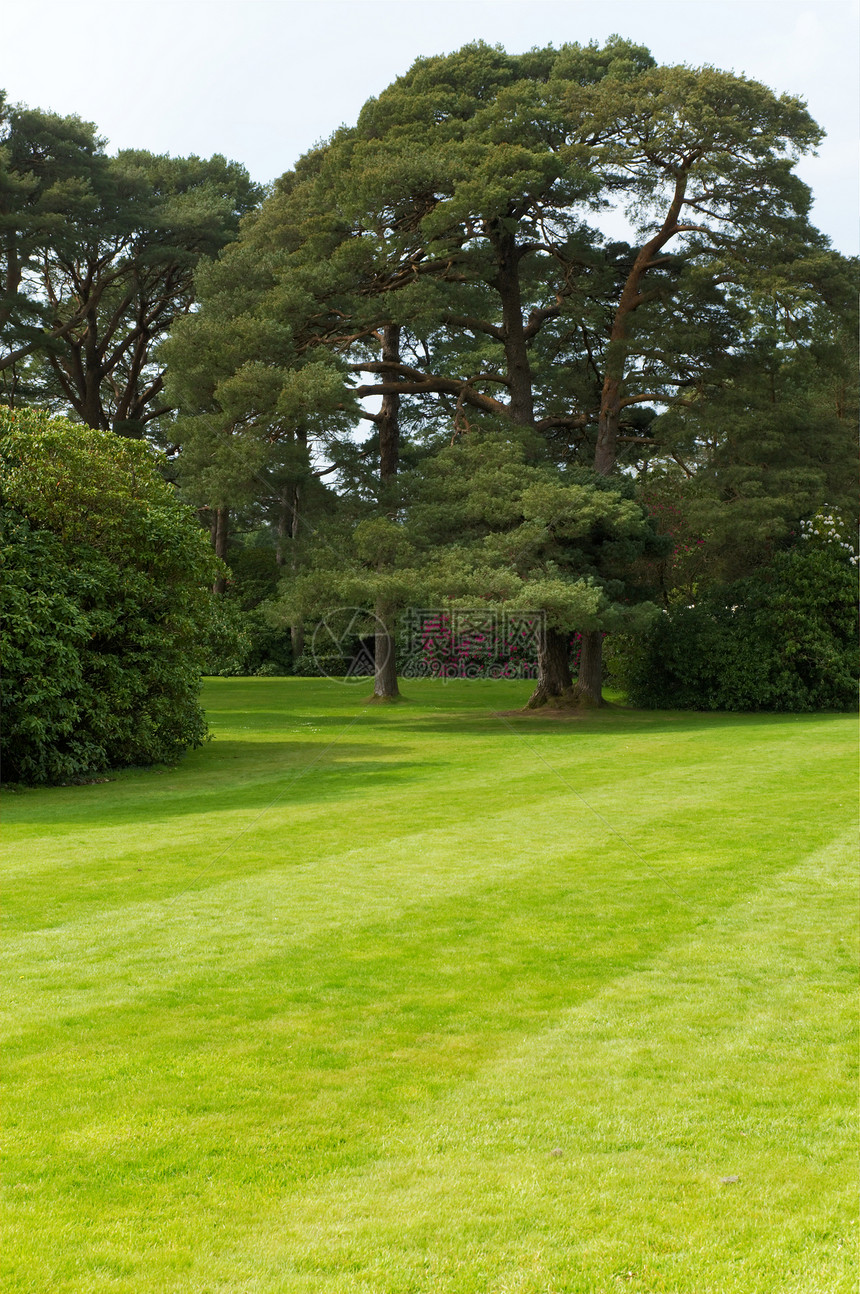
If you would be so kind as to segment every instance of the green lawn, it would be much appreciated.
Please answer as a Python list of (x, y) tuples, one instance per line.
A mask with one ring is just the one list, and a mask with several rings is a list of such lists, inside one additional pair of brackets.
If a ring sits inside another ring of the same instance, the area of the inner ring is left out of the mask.
[(623, 1290), (703, 1294), (854, 1294), (856, 1271), (856, 718), (848, 716), (650, 714), (614, 709), (565, 722), (494, 715), (524, 703), (527, 683), (409, 683), (410, 705), (368, 708), (354, 689), (315, 680), (212, 680), (205, 693), (216, 740), (174, 769), (126, 772), (107, 783), (5, 795), (5, 1291), (275, 1294), (566, 1294)]

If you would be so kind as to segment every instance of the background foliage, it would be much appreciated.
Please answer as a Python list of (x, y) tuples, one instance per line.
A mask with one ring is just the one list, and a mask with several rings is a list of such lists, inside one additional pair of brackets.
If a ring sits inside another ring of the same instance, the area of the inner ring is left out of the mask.
[[(262, 194), (238, 163), (127, 150), (110, 158), (94, 124), (0, 101), (0, 403), (60, 409), (78, 422), (162, 447), (168, 476), (224, 564), (212, 584), (218, 602), (197, 643), (207, 672), (222, 674), (311, 672), (313, 627), (332, 605), (356, 605), (376, 616), (374, 695), (395, 700), (398, 680), (379, 663), (404, 657), (397, 617), (407, 605), (539, 609), (548, 625), (534, 702), (600, 703), (604, 634), (614, 673), (652, 704), (747, 707), (843, 705), (847, 692), (843, 622), (854, 600), (850, 582), (803, 548), (809, 527), (829, 509), (856, 523), (857, 264), (836, 252), (810, 222), (811, 195), (794, 166), (822, 137), (802, 101), (720, 69), (660, 66), (644, 46), (615, 38), (513, 54), (479, 42), (416, 63)], [(84, 597), (59, 575), (44, 597)], [(666, 612), (637, 649), (621, 635), (644, 632), (661, 605)], [(44, 563), (60, 555), (17, 529), (21, 552), (40, 544)], [(626, 218), (624, 238), (606, 233), (605, 212)], [(80, 503), (95, 517), (101, 502), (83, 495)]]
[(676, 604), (665, 612), (639, 642), (621, 641), (613, 662), (615, 678), (625, 685), (632, 704), (650, 708), (795, 711), (844, 710), (856, 708), (858, 671), (857, 646), (856, 567), (841, 546), (803, 543), (776, 555), (771, 565), (744, 579), (711, 588), (693, 605)]

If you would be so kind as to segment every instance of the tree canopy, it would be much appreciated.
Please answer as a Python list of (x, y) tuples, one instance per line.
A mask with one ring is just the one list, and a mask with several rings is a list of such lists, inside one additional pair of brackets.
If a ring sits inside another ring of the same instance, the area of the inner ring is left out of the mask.
[(192, 308), (194, 270), (202, 258), (212, 258), (237, 232), (240, 218), (254, 206), (261, 192), (242, 167), (219, 156), (209, 159), (160, 157), (142, 150), (125, 150), (109, 158), (91, 122), (10, 106), (0, 99), (0, 366), (9, 403), (32, 401), (68, 409), (89, 426), (140, 437), (148, 423), (167, 412), (162, 396), (163, 372), (153, 352), (175, 318)]
[[(224, 630), (257, 602), (256, 641), (288, 617), (295, 668), (323, 593), (357, 600), (376, 616), (376, 696), (394, 698), (397, 613), (411, 597), (461, 605), (463, 598), (539, 610), (547, 623), (535, 700), (600, 703), (602, 635), (771, 568), (822, 507), (854, 512), (856, 264), (841, 257), (809, 222), (810, 194), (794, 166), (822, 137), (801, 100), (714, 67), (660, 66), (645, 47), (616, 36), (601, 44), (552, 46), (515, 56), (481, 43), (420, 60), (261, 195), (235, 163), (127, 152), (110, 159), (89, 124), (3, 105), (0, 161), (0, 242), (6, 292), (0, 300), (0, 365), (8, 404), (28, 395), (93, 426), (149, 438), (170, 449), (170, 475), (235, 573), (216, 576)], [(573, 635), (583, 644), (575, 688), (567, 659)]]
[[(851, 417), (825, 408), (813, 391), (824, 375), (809, 357), (844, 311), (844, 289), (857, 273), (808, 222), (810, 194), (793, 167), (822, 135), (800, 100), (715, 68), (659, 67), (645, 48), (615, 37), (602, 46), (564, 46), (515, 55), (477, 43), (450, 55), (422, 59), (279, 181), (260, 209), (245, 220), (239, 239), (198, 275), (200, 309), (176, 324), (165, 350), (184, 435), (210, 463), (222, 462), (218, 501), (237, 500), (284, 458), (284, 445), (301, 444), (305, 462), (292, 458), (292, 522), (300, 514), (294, 484), (314, 472), (331, 473), (340, 499), (366, 490), (389, 525), (400, 525), (398, 463), (415, 446), (428, 473), (444, 441), (477, 430), (528, 429), (558, 466), (632, 478), (683, 498), (683, 512), (714, 540), (730, 501), (742, 523), (722, 525), (724, 568), (754, 540), (758, 561), (787, 538), (792, 521), (844, 496)], [(629, 239), (611, 241), (600, 230), (606, 211), (628, 219)], [(772, 372), (779, 371), (783, 414), (765, 406)], [(768, 314), (797, 323), (793, 334), (767, 326)], [(598, 629), (574, 622), (591, 636), (587, 660), (599, 653)], [(599, 671), (586, 688), (599, 697)], [(832, 371), (847, 372), (831, 350)]]

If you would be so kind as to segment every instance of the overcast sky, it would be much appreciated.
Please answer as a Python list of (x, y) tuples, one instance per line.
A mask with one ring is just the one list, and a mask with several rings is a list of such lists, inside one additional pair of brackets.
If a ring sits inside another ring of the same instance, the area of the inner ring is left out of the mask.
[(860, 101), (860, 0), (355, 0), (57, 0), (0, 0), (0, 81), (13, 101), (94, 121), (112, 149), (138, 146), (160, 153), (211, 155), (217, 151), (245, 164), (255, 179), (267, 182), (289, 168), (301, 154), (340, 125), (353, 122), (362, 104), (410, 66), (415, 57), (451, 51), (474, 39), (500, 44), (513, 54), (537, 45), (601, 41), (614, 32), (647, 45), (659, 62), (714, 65), (756, 78), (778, 91), (800, 95), (828, 135), (816, 158), (805, 160), (798, 169), (816, 195), (815, 221), (843, 253), (858, 252), (858, 124)]

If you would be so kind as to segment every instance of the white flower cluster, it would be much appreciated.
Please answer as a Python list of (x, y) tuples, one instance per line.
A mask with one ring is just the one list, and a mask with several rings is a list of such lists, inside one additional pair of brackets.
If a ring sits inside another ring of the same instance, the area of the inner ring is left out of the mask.
[(808, 541), (814, 539), (823, 544), (840, 548), (846, 552), (851, 565), (858, 566), (858, 552), (854, 545), (844, 538), (846, 526), (838, 512), (838, 509), (830, 512), (819, 512), (810, 520), (800, 522), (800, 538)]

